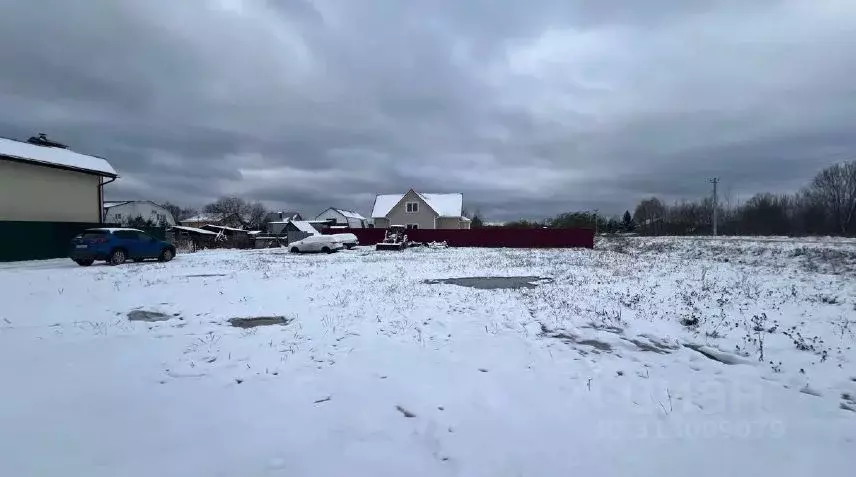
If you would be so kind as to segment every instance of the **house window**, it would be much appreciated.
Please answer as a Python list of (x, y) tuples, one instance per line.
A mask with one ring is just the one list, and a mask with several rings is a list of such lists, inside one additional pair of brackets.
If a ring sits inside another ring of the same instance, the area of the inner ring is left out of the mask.
[(416, 202), (410, 202), (406, 203), (406, 212), (409, 213), (418, 213), (418, 208), (419, 204)]
[(122, 214), (118, 213), (114, 214), (115, 220), (121, 220), (122, 218)]
[(418, 229), (418, 224), (407, 224), (406, 227), (408, 229)]

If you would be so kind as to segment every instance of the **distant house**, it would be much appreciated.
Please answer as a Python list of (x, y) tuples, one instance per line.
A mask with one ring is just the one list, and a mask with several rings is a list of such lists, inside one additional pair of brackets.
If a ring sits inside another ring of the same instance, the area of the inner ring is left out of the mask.
[(118, 224), (127, 225), (134, 219), (139, 218), (145, 221), (150, 221), (156, 225), (172, 226), (176, 225), (176, 221), (171, 212), (162, 206), (151, 201), (112, 201), (110, 202), (104, 202), (104, 222), (110, 224)]
[(309, 221), (295, 220), (285, 220), (283, 221), (276, 221), (268, 223), (267, 233), (274, 235), (283, 235), (289, 232), (302, 232), (308, 235), (315, 235), (320, 233)]
[(304, 219), (299, 212), (293, 211), (281, 211), (277, 212), (269, 212), (265, 217), (264, 223), (284, 221), (289, 220), (296, 220), (300, 221)]
[(367, 228), (367, 219), (360, 214), (356, 212), (348, 210), (335, 208), (331, 207), (318, 215), (314, 220), (334, 221), (333, 225), (344, 226), (351, 228)]
[(102, 221), (103, 186), (117, 178), (117, 174), (108, 161), (102, 158), (74, 152), (64, 145), (50, 140), (42, 134), (25, 142), (0, 137), (0, 221), (31, 221), (84, 223), (97, 224)]
[(404, 194), (396, 194), (378, 195), (373, 206), (372, 217), (375, 228), (387, 228), (391, 225), (403, 225), (408, 228), (429, 229), (470, 229), (470, 220), (462, 215), (463, 204), (462, 194), (458, 193), (441, 194), (437, 193), (418, 193), (412, 189)]

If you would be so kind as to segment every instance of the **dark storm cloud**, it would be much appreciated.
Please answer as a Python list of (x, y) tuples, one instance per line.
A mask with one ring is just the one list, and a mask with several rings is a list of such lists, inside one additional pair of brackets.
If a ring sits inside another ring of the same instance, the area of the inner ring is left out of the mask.
[(108, 190), (110, 197), (164, 200), (199, 206), (223, 194), (236, 194), (311, 215), (332, 205), (368, 212), (375, 194), (414, 189), (463, 192), (469, 209), (481, 209), (490, 218), (541, 217), (568, 210), (593, 209), (618, 214), (644, 196), (659, 195), (666, 200), (695, 199), (707, 192), (706, 177), (721, 176), (724, 189), (744, 199), (757, 190), (786, 191), (800, 187), (816, 170), (832, 162), (853, 158), (856, 142), (846, 128), (856, 120), (856, 9), (847, 0), (798, 0), (582, 1), (444, 0), (431, 2), (310, 0), (111, 1), (113, 0), (2, 2), (0, 14), (0, 135), (23, 138), (42, 130), (82, 151), (108, 157), (123, 177)]

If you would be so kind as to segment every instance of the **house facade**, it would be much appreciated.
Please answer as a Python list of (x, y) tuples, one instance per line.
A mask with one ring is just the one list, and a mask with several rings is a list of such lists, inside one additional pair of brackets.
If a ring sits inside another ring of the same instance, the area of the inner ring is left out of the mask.
[(335, 225), (339, 226), (343, 226), (351, 228), (367, 228), (367, 219), (360, 214), (356, 212), (348, 210), (335, 208), (331, 207), (319, 214), (315, 219), (316, 221), (323, 220), (330, 220), (335, 221)]
[(45, 222), (100, 223), (102, 219), (103, 185), (116, 179), (117, 173), (105, 159), (73, 152), (66, 146), (49, 140), (42, 135), (23, 142), (0, 137), (0, 221), (40, 221)]
[(132, 221), (138, 218), (144, 221), (150, 221), (157, 226), (172, 226), (176, 225), (176, 221), (171, 212), (160, 205), (150, 201), (113, 201), (104, 203), (104, 222), (110, 224), (116, 224), (127, 225)]
[(404, 194), (390, 194), (377, 196), (373, 207), (372, 218), (375, 228), (387, 228), (391, 225), (402, 225), (408, 228), (425, 229), (470, 229), (470, 220), (462, 215), (463, 205), (462, 194), (458, 193), (445, 194), (431, 193), (418, 193), (412, 189)]

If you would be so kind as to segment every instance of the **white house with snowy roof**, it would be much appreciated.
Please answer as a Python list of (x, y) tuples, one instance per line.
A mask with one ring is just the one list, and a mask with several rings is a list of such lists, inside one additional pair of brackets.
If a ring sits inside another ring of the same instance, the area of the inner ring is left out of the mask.
[(463, 207), (462, 193), (420, 193), (412, 189), (404, 194), (391, 194), (377, 195), (373, 206), (372, 217), (375, 228), (387, 228), (391, 225), (402, 225), (412, 229), (470, 229), (470, 220), (462, 215)]
[(104, 222), (108, 224), (116, 224), (127, 225), (136, 219), (140, 219), (144, 221), (151, 221), (153, 224), (161, 226), (173, 226), (178, 224), (170, 211), (161, 205), (151, 201), (145, 200), (137, 200), (135, 201), (114, 201), (104, 202)]
[(359, 213), (353, 211), (331, 207), (316, 216), (315, 220), (333, 220), (337, 226), (345, 226), (351, 228), (367, 228), (367, 219)]
[(98, 224), (102, 221), (103, 186), (116, 179), (117, 173), (106, 159), (74, 152), (65, 145), (50, 140), (43, 134), (24, 142), (0, 137), (0, 221), (31, 221)]

